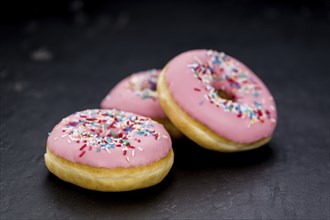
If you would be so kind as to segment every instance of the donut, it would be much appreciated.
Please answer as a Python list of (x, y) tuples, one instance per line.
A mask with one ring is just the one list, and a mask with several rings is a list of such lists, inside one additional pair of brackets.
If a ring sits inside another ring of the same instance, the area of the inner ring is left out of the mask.
[(153, 69), (134, 73), (120, 81), (108, 94), (102, 101), (100, 105), (102, 109), (113, 109), (113, 108), (138, 114), (151, 118), (163, 124), (169, 132), (172, 137), (177, 138), (181, 137), (182, 133), (175, 127), (167, 117), (159, 103), (158, 96), (156, 89), (157, 85), (157, 81), (160, 74), (160, 70)]
[(179, 130), (192, 140), (201, 146), (208, 149), (223, 152), (230, 152), (243, 151), (259, 147), (269, 142), (276, 126), (277, 114), (275, 102), (272, 95), (264, 84), (251, 70), (238, 60), (224, 53), (211, 50), (193, 50), (182, 53), (171, 60), (163, 69), (158, 81), (157, 89), (161, 106), (169, 118)]
[(171, 140), (168, 133), (162, 125), (146, 117), (135, 114), (116, 110), (90, 109), (75, 113), (61, 120), (54, 128), (48, 137), (46, 151), (44, 156), (46, 165), (50, 172), (61, 179), (65, 181), (87, 189), (101, 191), (115, 192), (120, 191), (128, 191), (148, 187), (156, 184), (163, 180), (170, 170), (174, 160), (174, 155)]

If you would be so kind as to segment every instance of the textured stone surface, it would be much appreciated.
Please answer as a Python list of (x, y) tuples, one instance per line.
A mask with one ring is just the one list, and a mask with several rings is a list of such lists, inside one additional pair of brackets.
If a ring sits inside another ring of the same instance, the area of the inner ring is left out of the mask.
[[(120, 218), (173, 219), (184, 218), (207, 219), (329, 219), (329, 146), (330, 142), (329, 55), (329, 16), (323, 2), (271, 2), (267, 5), (261, 1), (240, 2), (232, 1), (217, 3), (210, 1), (158, 4), (150, 2), (132, 3), (96, 3), (75, 1), (71, 4), (52, 6), (39, 5), (39, 10), (33, 11), (34, 5), (25, 4), (26, 11), (22, 9), (15, 14), (14, 6), (1, 7), (3, 12), (8, 8), (8, 14), (1, 13), (0, 39), (1, 120), (0, 125), (1, 179), (1, 210), (0, 219), (66, 219), (97, 218), (116, 219)], [(84, 190), (61, 181), (47, 171), (43, 158), (48, 131), (62, 118), (75, 111), (98, 107), (100, 101), (118, 81), (132, 72), (156, 67), (161, 68), (170, 58), (183, 51), (195, 48), (210, 48), (224, 51), (243, 61), (261, 77), (273, 94), (277, 102), (279, 114), (279, 123), (273, 139), (268, 145), (253, 151), (234, 154), (221, 154), (205, 150), (186, 139), (174, 141), (175, 163), (168, 177), (159, 185), (139, 191), (120, 193), (102, 193)]]

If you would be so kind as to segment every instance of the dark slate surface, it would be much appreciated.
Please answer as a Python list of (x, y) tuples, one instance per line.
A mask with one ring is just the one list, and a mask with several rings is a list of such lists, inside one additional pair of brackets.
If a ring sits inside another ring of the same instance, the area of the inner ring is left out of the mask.
[[(29, 1), (16, 10), (15, 5), (1, 5), (0, 51), (1, 107), (1, 219), (80, 219), (84, 218), (107, 219), (129, 218), (164, 219), (194, 218), (201, 219), (329, 219), (329, 146), (330, 142), (329, 113), (330, 102), (329, 95), (329, 15), (326, 4), (322, 2), (294, 1), (263, 1), (187, 2), (160, 4), (150, 2), (130, 3), (83, 2), (35, 4)], [(186, 139), (174, 141), (175, 163), (168, 177), (159, 185), (143, 190), (121, 193), (102, 193), (85, 190), (61, 181), (47, 171), (43, 157), (48, 132), (62, 118), (75, 111), (98, 107), (100, 100), (118, 81), (132, 72), (155, 67), (161, 68), (170, 58), (183, 51), (196, 48), (210, 48), (224, 51), (243, 61), (263, 79), (275, 97), (278, 105), (279, 121), (277, 129), (271, 142), (262, 148), (245, 153), (222, 154), (204, 150)]]

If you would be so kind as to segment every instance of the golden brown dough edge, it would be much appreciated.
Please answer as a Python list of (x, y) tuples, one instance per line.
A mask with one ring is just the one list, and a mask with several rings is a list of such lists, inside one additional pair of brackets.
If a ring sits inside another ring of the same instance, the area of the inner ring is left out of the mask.
[(149, 165), (129, 168), (115, 168), (111, 169), (103, 168), (97, 168), (77, 163), (74, 163), (56, 155), (47, 148), (46, 154), (44, 156), (46, 165), (49, 171), (61, 179), (87, 189), (109, 192), (128, 191), (152, 186), (162, 181), (171, 169), (174, 161), (174, 154), (172, 148), (166, 157)]
[(181, 138), (183, 135), (179, 129), (175, 127), (175, 125), (167, 118), (160, 118), (158, 119), (153, 119), (156, 121), (162, 124), (169, 133), (173, 139), (174, 138), (177, 139), (177, 138)]
[(222, 137), (218, 135), (210, 129), (193, 118), (188, 115), (175, 101), (171, 95), (166, 83), (165, 79), (165, 75), (167, 67), (165, 66), (162, 71), (159, 77), (157, 85), (157, 90), (160, 103), (164, 111), (168, 117), (177, 128), (184, 134), (192, 140), (201, 146), (208, 149), (223, 152), (231, 152), (244, 151), (256, 148), (261, 146), (267, 143), (271, 138), (271, 137), (264, 138), (252, 143), (248, 144), (242, 144), (233, 142)]

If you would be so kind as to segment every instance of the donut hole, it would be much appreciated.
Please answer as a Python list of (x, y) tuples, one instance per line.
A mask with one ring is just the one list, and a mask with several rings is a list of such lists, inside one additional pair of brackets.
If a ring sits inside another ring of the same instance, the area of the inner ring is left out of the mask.
[(235, 101), (235, 96), (232, 91), (231, 93), (230, 87), (226, 81), (222, 80), (218, 81), (213, 81), (211, 84), (212, 88), (213, 87), (216, 94), (219, 98), (228, 100)]
[(156, 91), (157, 90), (157, 86), (156, 82), (158, 82), (152, 79), (144, 79), (140, 86), (140, 88), (141, 90), (146, 89), (148, 89), (152, 91)]
[(229, 93), (224, 90), (219, 89), (215, 91), (217, 92), (216, 93), (220, 98), (228, 100), (235, 101), (235, 97), (234, 95)]

